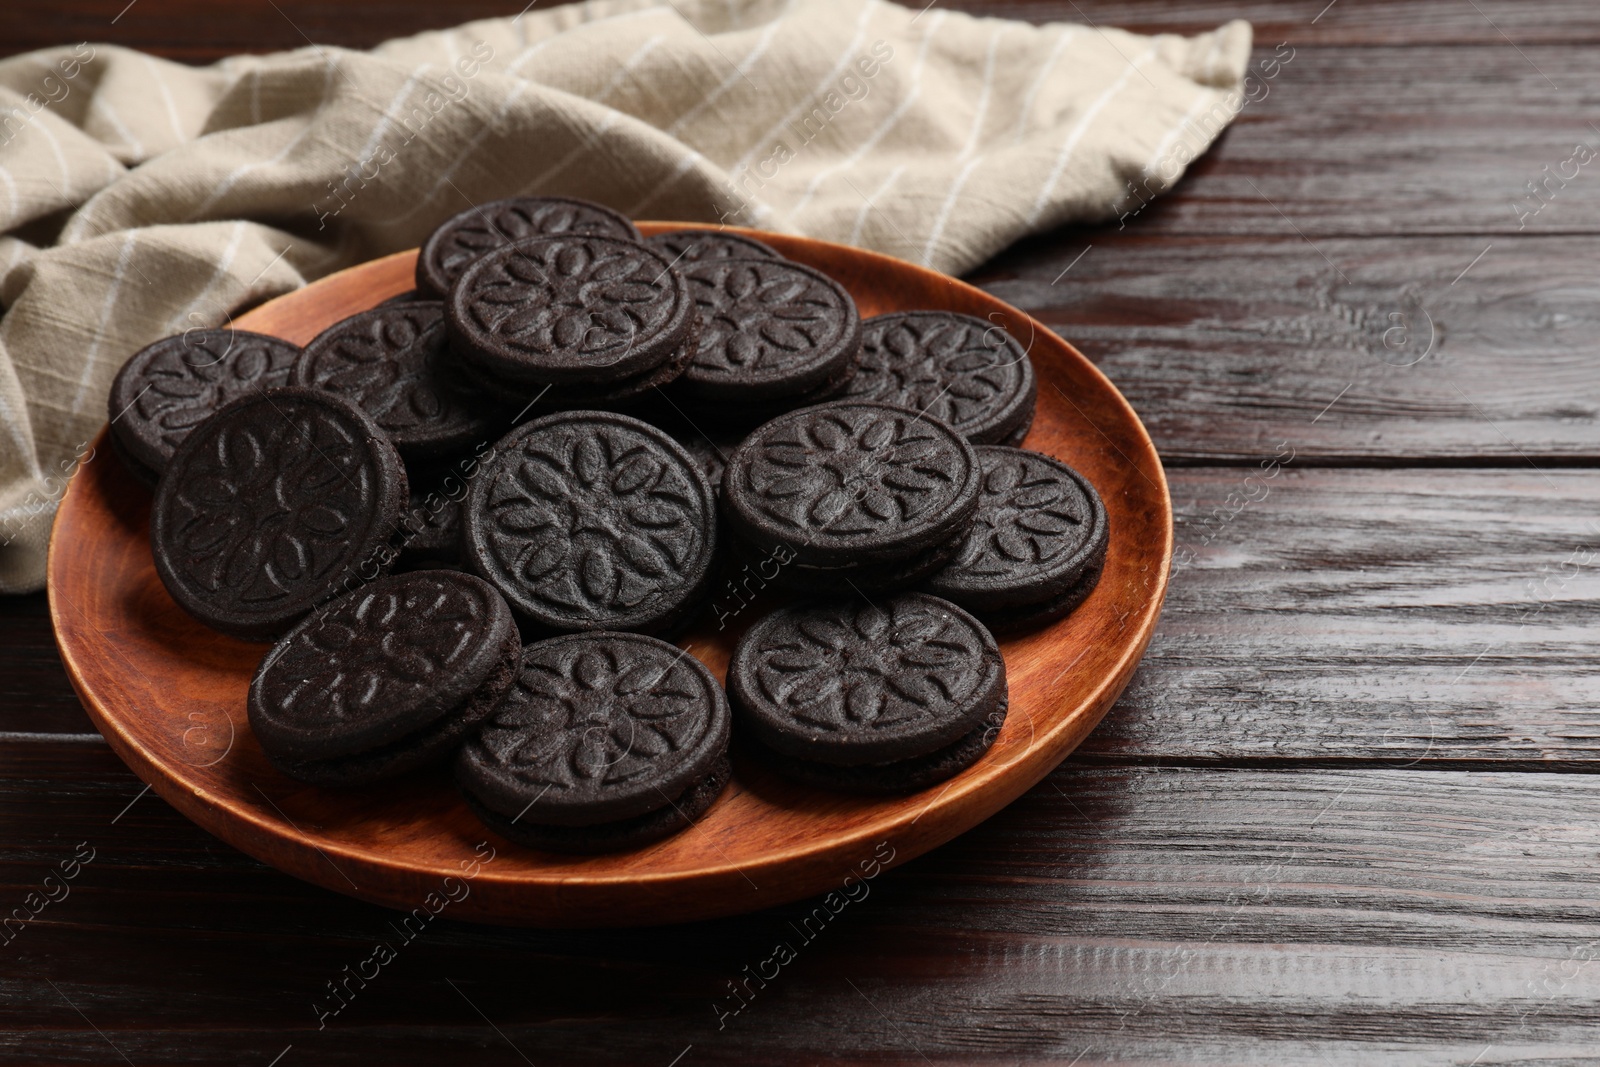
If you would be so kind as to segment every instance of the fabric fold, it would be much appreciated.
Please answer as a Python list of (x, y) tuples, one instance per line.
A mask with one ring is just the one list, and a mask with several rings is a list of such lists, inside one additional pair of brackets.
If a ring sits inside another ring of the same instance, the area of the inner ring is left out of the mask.
[(316, 47), (192, 68), (113, 46), (86, 43), (0, 60), (0, 549), (0, 592), (40, 588), (49, 523), (67, 475), (81, 462), (116, 462), (87, 450), (104, 421), (108, 384), (126, 357), (149, 342), (190, 327), (224, 325), (242, 309), (356, 262), (418, 245), (442, 219), (482, 201), (515, 194), (578, 195), (638, 217), (746, 225), (861, 245), (951, 273), (969, 269), (1030, 231), (1116, 217), (1133, 194), (1168, 188), (1238, 110), (1251, 44), (1250, 26), (1238, 21), (1189, 39), (1064, 24), (1035, 25), (865, 0), (593, 0), (388, 42), (368, 52)]

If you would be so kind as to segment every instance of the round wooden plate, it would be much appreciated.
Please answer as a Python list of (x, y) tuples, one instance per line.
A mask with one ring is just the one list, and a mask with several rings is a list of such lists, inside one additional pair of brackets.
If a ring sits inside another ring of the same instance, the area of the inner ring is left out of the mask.
[[(808, 239), (752, 232), (791, 258), (829, 273), (852, 292), (864, 317), (895, 310), (939, 307), (989, 318), (1027, 344), (1040, 382), (1037, 415), (1025, 446), (1068, 461), (1096, 485), (1110, 513), (1111, 542), (1103, 577), (1086, 603), (1064, 621), (1002, 643), (1012, 696), (1008, 718), (989, 754), (958, 777), (915, 796), (888, 799), (851, 797), (795, 786), (735, 752), (735, 780), (710, 811), (688, 830), (643, 850), (598, 857), (561, 857), (512, 845), (492, 835), (473, 817), (442, 773), (355, 792), (324, 791), (288, 779), (272, 768), (248, 730), (245, 707), (247, 683), (267, 646), (226, 639), (190, 618), (171, 601), (154, 570), (147, 534), (151, 496), (108, 452), (104, 431), (61, 502), (48, 560), (52, 621), (69, 676), (95, 722), (119, 756), (162, 797), (202, 827), (267, 864), (330, 889), (408, 911), (421, 907), (469, 920), (538, 925), (631, 925), (675, 922), (745, 912), (833, 890), (927, 851), (978, 824), (1035, 784), (1080, 743), (1126, 686), (1150, 638), (1164, 597), (1172, 548), (1171, 506), (1162, 466), (1141, 422), (1114, 386), (1079, 352), (1025, 314), (960, 281), (883, 255)], [(237, 319), (236, 326), (304, 343), (334, 321), (412, 287), (414, 251), (356, 266), (277, 299)], [(717, 633), (710, 622), (681, 641), (721, 676), (734, 630)], [(673, 224), (641, 224), (646, 234), (679, 228)]]

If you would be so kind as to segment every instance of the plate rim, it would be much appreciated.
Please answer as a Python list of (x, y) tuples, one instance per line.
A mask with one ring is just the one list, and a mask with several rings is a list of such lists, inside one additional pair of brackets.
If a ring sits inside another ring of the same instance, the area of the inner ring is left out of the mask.
[[(910, 271), (1002, 308), (1059, 343), (1114, 401), (1151, 459), (1150, 470), (1124, 454), (1122, 461), (1152, 482), (1163, 520), (1158, 569), (1144, 602), (1135, 634), (1123, 641), (1121, 655), (1099, 675), (1076, 715), (1069, 713), (1054, 725), (1057, 751), (1043, 751), (1035, 734), (1019, 754), (980, 776), (952, 781), (909, 822), (902, 806), (865, 813), (844, 829), (826, 836), (793, 841), (780, 850), (763, 852), (757, 870), (773, 873), (876, 840), (891, 839), (903, 845), (883, 867), (897, 866), (970, 830), (1025, 793), (1069, 756), (1102, 719), (1126, 687), (1153, 637), (1170, 583), (1174, 536), (1172, 500), (1164, 466), (1147, 428), (1117, 386), (1075, 346), (1029, 314), (964, 281), (882, 253), (796, 235), (696, 222), (638, 222), (645, 236), (682, 229), (720, 229), (780, 245), (797, 243), (898, 273)], [(435, 880), (461, 873), (441, 859), (420, 862), (401, 859), (376, 848), (302, 831), (280, 811), (280, 820), (182, 778), (182, 764), (155, 752), (100, 703), (104, 698), (88, 685), (65, 627), (55, 579), (69, 552), (55, 534), (83, 491), (76, 476), (69, 484), (53, 521), (47, 560), (47, 591), (52, 628), (68, 677), (92, 721), (125, 765), (188, 819), (233, 846), (290, 875), (341, 893), (395, 908), (395, 892), (367, 891), (344, 877), (329, 878), (302, 853), (330, 854), (366, 869), (380, 869), (411, 880)], [(698, 865), (691, 870), (566, 872), (539, 879), (486, 866), (473, 878), (503, 888), (538, 886), (558, 893), (567, 889), (619, 890), (711, 882), (753, 868), (725, 859)], [(451, 917), (482, 922), (548, 926), (645, 925), (661, 921), (680, 922), (759, 910), (818, 893), (808, 886), (801, 891), (778, 890), (739, 908), (719, 908), (646, 920), (624, 917), (613, 923), (569, 919), (558, 913), (533, 916), (499, 910), (452, 909)], [(236, 328), (247, 329), (273, 307), (313, 289), (336, 291), (358, 271), (364, 277), (414, 264), (416, 248), (353, 265), (263, 303), (231, 320)], [(107, 445), (109, 426), (102, 426), (93, 444), (97, 450)], [(935, 815), (920, 834), (908, 832), (929, 813)], [(947, 817), (963, 799), (968, 801), (962, 817)], [(406, 269), (404, 285), (391, 296), (407, 290), (412, 271)], [(278, 851), (284, 848), (301, 853), (291, 858)]]

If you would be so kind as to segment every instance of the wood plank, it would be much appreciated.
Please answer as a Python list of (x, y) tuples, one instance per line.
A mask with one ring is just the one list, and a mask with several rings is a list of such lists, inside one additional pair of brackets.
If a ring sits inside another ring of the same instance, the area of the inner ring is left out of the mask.
[(0, 744), (6, 743), (9, 735), (33, 732), (87, 734), (96, 733), (67, 679), (52, 635), (45, 593), (24, 596), (0, 596)]
[(1160, 626), (1130, 688), (1080, 751), (1097, 758), (1233, 763), (1246, 760), (1382, 761), (1405, 766), (1454, 761), (1513, 766), (1560, 765), (1592, 769), (1600, 753), (1600, 666), (1593, 654), (1592, 618), (1600, 595), (1600, 475), (1594, 472), (1298, 470), (1291, 464), (1271, 470), (1176, 471), (1172, 485), (1177, 528), (1177, 568)]
[[(1155, 638), (1130, 688), (1080, 750), (1092, 760), (1239, 763), (1263, 761), (1384, 762), (1391, 764), (1593, 767), (1600, 754), (1600, 667), (1593, 655), (1592, 617), (1600, 594), (1600, 471), (1302, 470), (1298, 456), (1272, 473), (1270, 447), (1262, 453), (1270, 467), (1175, 470), (1171, 479), (1178, 534), (1178, 570)], [(92, 730), (62, 676), (43, 618), (25, 626), (26, 601), (0, 600), (2, 676), (15, 693), (0, 709), (0, 730)]]
[(47, 4), (8, 4), (0, 13), (0, 55), (83, 41), (120, 45), (188, 63), (205, 64), (237, 53), (261, 53), (301, 49), (310, 43), (365, 49), (384, 40), (455, 25), (474, 19), (513, 15), (523, 6), (488, 0), (457, 0), (446, 6), (424, 0), (379, 0), (344, 6), (313, 0), (231, 0), (226, 4), (200, 0), (66, 0)]
[[(1591, 44), (1600, 39), (1600, 25), (1588, 0), (1493, 0), (1474, 7), (1449, 0), (1417, 0), (1403, 5), (1376, 0), (1341, 0), (1286, 4), (1270, 0), (947, 0), (940, 6), (981, 15), (1041, 22), (1065, 21), (1118, 27), (1141, 33), (1200, 33), (1236, 17), (1252, 21), (1260, 41), (1334, 45), (1482, 44), (1503, 47), (1508, 36), (1521, 47), (1542, 44)], [(383, 40), (480, 18), (514, 14), (521, 6), (482, 0), (465, 0), (443, 7), (432, 0), (384, 0), (340, 7), (312, 0), (237, 0), (225, 5), (195, 0), (75, 0), (46, 4), (10, 5), (0, 12), (0, 55), (83, 40), (111, 42), (198, 64), (240, 52), (265, 52), (303, 47), (307, 37), (320, 43), (362, 49)], [(554, 5), (540, 0), (535, 9)]]
[[(1490, 1046), (1480, 1062), (1577, 1055), (1600, 1020), (1600, 969), (1584, 965), (1600, 948), (1600, 780), (1590, 776), (1412, 771), (1278, 772), (1066, 767), (983, 826), (937, 852), (866, 883), (865, 895), (805, 928), (819, 901), (711, 924), (634, 931), (542, 932), (464, 926), (443, 915), (409, 943), (393, 930), (400, 916), (291, 881), (213, 842), (150, 795), (110, 824), (139, 786), (102, 748), (36, 745), (0, 753), (0, 901), (17, 905), (82, 840), (96, 851), (70, 891), (4, 947), (11, 962), (0, 975), (0, 1062), (118, 1062), (107, 1040), (135, 1063), (267, 1062), (292, 1043), (294, 1062), (459, 1062), (467, 1044), (486, 1062), (534, 1063), (668, 1063), (692, 1044), (682, 1063), (799, 1063), (868, 1057), (891, 1063), (1006, 1055), (1013, 1062), (1128, 1060), (1248, 1063), (1465, 1063)], [(369, 958), (379, 940), (396, 944), (396, 955), (318, 1032), (314, 1003), (334, 1004), (325, 985)], [(738, 1012), (728, 986), (767, 961), (781, 941), (796, 953)]]
[[(1600, 74), (1581, 49), (1558, 46), (1499, 47), (1327, 48), (1290, 43), (1279, 66), (1269, 64), (1281, 37), (1258, 37), (1247, 104), (1210, 152), (1186, 172), (1177, 196), (1158, 198), (1129, 222), (1149, 232), (1310, 236), (1428, 233), (1511, 235), (1596, 232), (1600, 227), (1600, 129), (1585, 121), (1585, 109), (1600, 89)], [(1527, 183), (1549, 181), (1536, 192)]]
[(1197, 34), (1235, 18), (1252, 22), (1258, 43), (1279, 41), (1320, 46), (1412, 46), (1420, 44), (1479, 44), (1505, 47), (1507, 36), (1523, 48), (1531, 44), (1577, 44), (1594, 42), (1600, 31), (1594, 8), (1583, 0), (1475, 1), (1477, 7), (1448, 0), (1332, 0), (1287, 3), (1278, 0), (959, 0), (940, 5), (987, 16), (1024, 19), (1035, 22), (1064, 21), (1123, 28), (1133, 32)]
[(1345, 240), (1235, 237), (1183, 237), (1122, 233), (1090, 232), (1068, 241), (1059, 236), (1021, 244), (975, 275), (977, 284), (1034, 315), (1082, 350), (1110, 376), (1142, 416), (1166, 462), (1256, 461), (1287, 440), (1304, 462), (1542, 464), (1600, 462), (1600, 343), (1597, 339), (1600, 245), (1562, 236), (1495, 240), (1477, 236)]

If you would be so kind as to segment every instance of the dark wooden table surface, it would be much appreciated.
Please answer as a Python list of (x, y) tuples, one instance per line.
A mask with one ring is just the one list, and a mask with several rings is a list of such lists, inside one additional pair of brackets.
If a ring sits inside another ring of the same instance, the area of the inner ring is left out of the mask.
[[(1099, 363), (1140, 411), (1167, 461), (1179, 523), (1180, 562), (1161, 627), (1131, 688), (1080, 752), (1013, 806), (950, 845), (882, 877), (733, 1016), (730, 985), (768, 957), (810, 905), (679, 928), (557, 933), (435, 922), (319, 1030), (313, 1006), (393, 932), (394, 914), (296, 882), (211, 839), (143, 789), (94, 733), (61, 672), (41, 596), (0, 601), (0, 912), (10, 911), (82, 843), (94, 856), (61, 899), (0, 949), (0, 1063), (606, 1063), (660, 1065), (887, 1062), (1557, 1064), (1600, 1058), (1600, 841), (1600, 667), (1594, 625), (1600, 578), (1600, 163), (1546, 190), (1535, 218), (1528, 188), (1584, 145), (1600, 149), (1600, 11), (1592, 0), (1145, 0), (946, 0), (980, 13), (1187, 33), (1248, 17), (1263, 59), (1286, 41), (1294, 57), (1179, 187), (1124, 228), (1068, 229), (1025, 242), (975, 273), (979, 284), (1040, 316)], [(104, 39), (191, 61), (318, 41), (351, 45), (518, 8), (495, 0), (387, 0), (362, 5), (293, 0), (140, 0), (110, 24), (127, 0), (11, 0), (0, 13), (0, 49)]]

